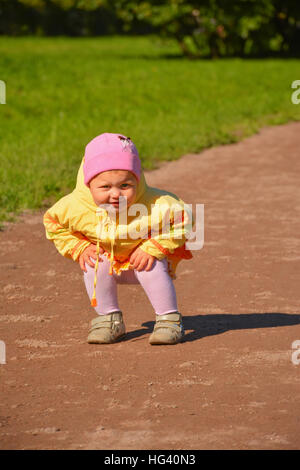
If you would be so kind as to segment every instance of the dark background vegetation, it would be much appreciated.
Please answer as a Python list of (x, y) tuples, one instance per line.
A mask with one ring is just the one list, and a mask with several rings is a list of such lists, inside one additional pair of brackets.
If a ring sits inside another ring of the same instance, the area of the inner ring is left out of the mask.
[(64, 36), (83, 37), (121, 34), (134, 35), (157, 34), (163, 37), (175, 38), (180, 46), (183, 55), (193, 58), (202, 57), (217, 57), (300, 56), (300, 9), (298, 0), (207, 0), (194, 1), (176, 0), (151, 1), (61, 0), (0, 0), (0, 34), (15, 36), (31, 35), (44, 36)]

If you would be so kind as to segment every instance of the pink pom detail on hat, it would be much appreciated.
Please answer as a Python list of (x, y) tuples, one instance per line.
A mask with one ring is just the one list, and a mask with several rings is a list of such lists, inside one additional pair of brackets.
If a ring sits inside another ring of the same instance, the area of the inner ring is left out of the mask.
[(83, 169), (84, 175), (84, 182), (88, 187), (89, 181), (101, 172), (112, 170), (126, 170), (133, 173), (139, 182), (141, 171), (141, 164), (136, 147), (130, 138), (120, 134), (105, 133), (96, 137), (86, 145), (85, 152)]

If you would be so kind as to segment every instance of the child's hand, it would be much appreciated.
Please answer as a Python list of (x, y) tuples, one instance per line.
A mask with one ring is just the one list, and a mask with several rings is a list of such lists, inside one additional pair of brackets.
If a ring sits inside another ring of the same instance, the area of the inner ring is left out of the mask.
[[(93, 268), (94, 268), (95, 264), (92, 262), (90, 258), (94, 259), (96, 262), (97, 256), (97, 249), (96, 245), (92, 244), (91, 244), (83, 251), (79, 258), (79, 264), (82, 270), (86, 272), (87, 272), (85, 265), (85, 263), (86, 263)], [(104, 250), (100, 245), (99, 250), (99, 254), (103, 254)], [(99, 261), (102, 262), (102, 260), (99, 256)]]
[(133, 267), (135, 269), (138, 271), (142, 271), (144, 270), (149, 271), (151, 268), (156, 258), (153, 256), (148, 254), (141, 249), (137, 247), (130, 257), (130, 263)]

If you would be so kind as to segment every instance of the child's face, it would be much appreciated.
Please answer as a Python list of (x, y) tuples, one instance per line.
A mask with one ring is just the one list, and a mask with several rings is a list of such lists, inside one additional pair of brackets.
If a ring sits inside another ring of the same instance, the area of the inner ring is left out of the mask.
[(138, 182), (135, 176), (131, 172), (124, 170), (109, 170), (111, 171), (106, 171), (99, 174), (90, 181), (89, 187), (93, 198), (96, 205), (105, 204), (111, 204), (119, 212), (119, 197), (122, 196), (127, 199), (127, 208), (134, 202), (137, 191)]

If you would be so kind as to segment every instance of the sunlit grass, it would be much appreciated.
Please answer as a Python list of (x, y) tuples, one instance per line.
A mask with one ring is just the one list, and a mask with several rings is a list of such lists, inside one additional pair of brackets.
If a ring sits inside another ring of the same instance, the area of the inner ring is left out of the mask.
[(144, 167), (150, 170), (158, 161), (175, 159), (187, 152), (198, 152), (209, 146), (233, 142), (256, 131), (264, 125), (281, 123), (300, 119), (300, 107), (291, 103), (291, 83), (300, 77), (300, 63), (297, 59), (281, 60), (277, 59), (259, 60), (225, 59), (212, 61), (206, 60), (192, 61), (180, 58), (176, 43), (163, 43), (156, 37), (111, 37), (87, 39), (55, 38), (2, 38), (0, 40), (0, 79), (6, 81), (6, 105), (0, 105), (0, 156), (1, 162), (0, 221), (8, 219), (15, 213), (26, 208), (38, 208), (50, 203), (73, 189), (77, 171), (86, 143), (101, 132), (118, 132), (130, 136), (137, 145)]

